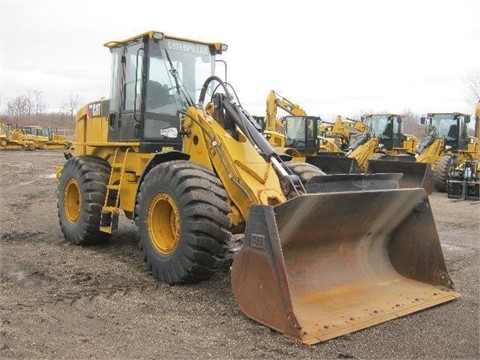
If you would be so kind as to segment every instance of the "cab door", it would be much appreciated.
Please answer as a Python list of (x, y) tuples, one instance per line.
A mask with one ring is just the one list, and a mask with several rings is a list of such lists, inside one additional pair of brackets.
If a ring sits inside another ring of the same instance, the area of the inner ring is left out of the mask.
[(144, 78), (144, 47), (143, 42), (132, 43), (120, 48), (113, 49), (111, 97), (109, 120), (109, 141), (114, 142), (139, 141), (142, 118), (142, 102)]

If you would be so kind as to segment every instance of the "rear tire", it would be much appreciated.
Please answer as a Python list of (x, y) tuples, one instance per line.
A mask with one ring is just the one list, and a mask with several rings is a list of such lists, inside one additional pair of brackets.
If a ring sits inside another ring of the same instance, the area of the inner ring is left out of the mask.
[(216, 175), (204, 167), (185, 161), (178, 160), (163, 163), (154, 167), (146, 176), (140, 187), (136, 209), (136, 223), (139, 228), (140, 244), (144, 258), (153, 274), (158, 279), (169, 284), (190, 283), (208, 279), (223, 266), (230, 236), (231, 221), (228, 215), (230, 208), (226, 192)]
[(322, 170), (311, 164), (300, 162), (290, 161), (285, 163), (288, 168), (296, 175), (299, 177), (303, 185), (306, 185), (311, 178), (317, 176), (324, 176), (326, 175)]
[(66, 162), (61, 173), (57, 190), (57, 207), (60, 226), (65, 239), (70, 241), (78, 245), (89, 245), (107, 241), (111, 235), (100, 231), (100, 217), (106, 194), (106, 188), (110, 174), (110, 165), (103, 159), (92, 156), (81, 156), (71, 158)]
[(444, 155), (439, 158), (435, 163), (433, 171), (434, 186), (437, 191), (445, 193), (447, 190), (447, 179), (449, 174), (452, 161), (452, 157), (449, 155)]

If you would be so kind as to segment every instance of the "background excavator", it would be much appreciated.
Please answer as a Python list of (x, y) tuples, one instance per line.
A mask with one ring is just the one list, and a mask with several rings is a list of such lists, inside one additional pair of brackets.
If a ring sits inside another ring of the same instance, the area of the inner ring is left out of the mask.
[[(241, 105), (230, 85), (214, 75), (215, 58), (228, 48), (222, 43), (211, 43), (170, 36), (161, 32), (151, 31), (125, 40), (105, 43), (112, 53), (111, 97), (88, 103), (76, 114), (75, 145), (65, 154), (66, 162), (57, 172), (58, 188), (57, 206), (61, 231), (67, 240), (80, 245), (104, 242), (117, 230), (120, 210), (138, 225), (141, 253), (153, 275), (170, 285), (207, 280), (223, 266), (232, 233), (244, 233), (243, 245), (234, 257), (231, 272), (232, 290), (239, 307), (245, 315), (291, 338), (306, 344), (313, 344), (459, 298), (447, 271), (427, 194), (423, 188), (399, 189), (400, 174), (326, 175), (305, 163), (285, 162), (267, 141), (253, 118)], [(212, 112), (206, 112), (205, 102), (213, 104)]]
[(267, 96), (266, 105), (266, 111), (265, 122), (263, 128), (264, 135), (268, 140), (271, 145), (280, 149), (286, 149), (286, 131), (285, 122), (283, 117), (278, 117), (278, 107), (290, 115), (298, 117), (306, 117), (307, 113), (300, 106), (281, 96), (272, 89)]
[[(339, 150), (344, 152), (348, 151), (350, 144), (354, 143), (361, 136), (367, 133), (368, 129), (365, 123), (361, 121), (342, 117), (341, 115), (338, 115), (334, 123), (323, 122), (319, 127), (319, 131), (321, 138), (321, 145), (325, 144), (327, 140), (333, 141), (333, 142)], [(336, 149), (327, 146), (325, 151), (336, 151)]]
[[(271, 90), (267, 96), (266, 105), (266, 117), (256, 117), (256, 119), (261, 119), (259, 122), (265, 136), (268, 141), (276, 150), (280, 154), (287, 154), (293, 157), (303, 157), (306, 153), (311, 154), (316, 153), (318, 145), (317, 140), (317, 133), (316, 129), (321, 121), (321, 117), (308, 116), (305, 110), (288, 99)], [(282, 110), (289, 115), (279, 116), (278, 109)], [(307, 117), (309, 121), (306, 121)]]
[[(301, 162), (305, 162), (319, 168), (326, 174), (349, 173), (356, 173), (358, 168), (356, 161), (350, 158), (347, 158), (339, 143), (337, 134), (329, 133), (323, 130), (323, 123), (321, 118), (317, 116), (308, 116), (305, 110), (297, 104), (286, 98), (271, 90), (267, 96), (266, 107), (266, 119), (263, 132), (268, 141), (275, 149), (277, 153), (291, 156), (293, 161)], [(278, 110), (279, 108), (289, 115), (279, 117)]]

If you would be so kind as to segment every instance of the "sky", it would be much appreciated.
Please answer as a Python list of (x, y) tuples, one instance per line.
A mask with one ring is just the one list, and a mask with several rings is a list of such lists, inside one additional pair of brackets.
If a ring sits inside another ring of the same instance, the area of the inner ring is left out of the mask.
[(122, 40), (149, 30), (157, 30), (175, 36), (229, 44), (222, 58), (228, 63), (228, 81), (234, 88), (244, 108), (253, 115), (265, 115), (267, 95), (271, 89), (303, 108), (310, 115), (316, 115), (328, 120), (338, 115), (356, 117), (365, 112), (401, 113), (408, 111), (418, 114), (455, 111), (473, 114), (475, 108), (467, 102), (465, 79), (480, 68), (480, 0), (262, 0), (245, 0), (238, 2), (219, 0), (137, 0), (133, 1), (71, 0), (0, 0), (0, 112), (5, 112), (7, 102), (17, 95), (40, 90), (48, 111), (59, 111), (70, 95), (77, 95), (82, 103), (109, 96), (110, 76), (110, 53), (103, 44), (112, 40)]

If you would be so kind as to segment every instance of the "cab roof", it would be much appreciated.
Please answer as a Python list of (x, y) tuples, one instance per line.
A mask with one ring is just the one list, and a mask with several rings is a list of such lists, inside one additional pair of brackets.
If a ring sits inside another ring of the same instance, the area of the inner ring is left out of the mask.
[(140, 39), (146, 36), (153, 40), (157, 40), (170, 39), (195, 43), (202, 44), (210, 46), (214, 48), (216, 53), (219, 54), (227, 50), (228, 46), (226, 44), (215, 42), (207, 42), (180, 37), (172, 36), (159, 31), (155, 31), (151, 30), (123, 40), (117, 40), (109, 41), (103, 45), (111, 49), (121, 46)]

